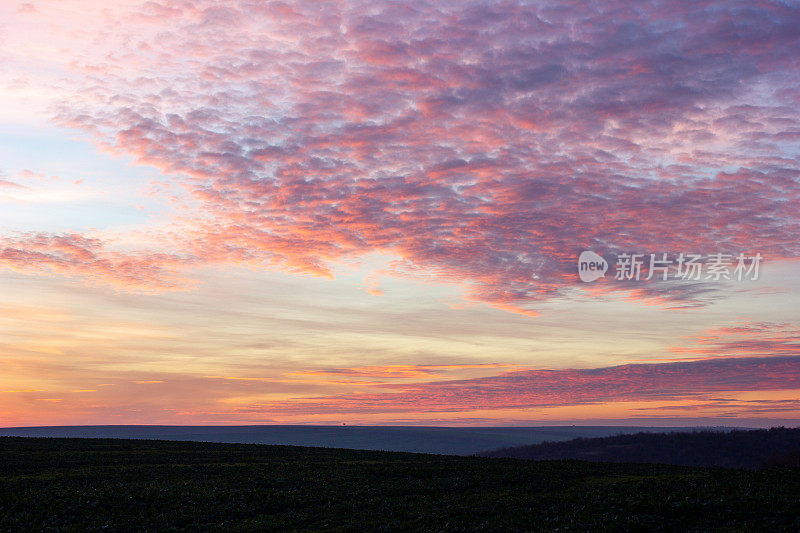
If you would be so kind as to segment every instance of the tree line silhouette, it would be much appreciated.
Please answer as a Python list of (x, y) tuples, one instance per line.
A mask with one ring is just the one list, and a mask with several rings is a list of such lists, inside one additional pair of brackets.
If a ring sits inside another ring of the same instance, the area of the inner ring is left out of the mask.
[(703, 430), (684, 432), (623, 434), (609, 437), (591, 438), (577, 438), (569, 441), (547, 442), (531, 445), (504, 448), (475, 455), (486, 457), (506, 457), (539, 460), (553, 460), (572, 459), (603, 462), (656, 463), (690, 466), (715, 466), (731, 468), (753, 468), (800, 467), (800, 428), (777, 427), (763, 430)]

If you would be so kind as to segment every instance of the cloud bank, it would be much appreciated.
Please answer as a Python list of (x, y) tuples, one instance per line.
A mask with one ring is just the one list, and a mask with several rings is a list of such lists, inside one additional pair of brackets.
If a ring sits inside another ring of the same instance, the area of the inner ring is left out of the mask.
[[(266, 267), (329, 276), (338, 262), (378, 251), (399, 258), (389, 267), (395, 274), (463, 284), (466, 297), (522, 313), (538, 300), (557, 297), (576, 285), (575, 260), (583, 248), (604, 252), (759, 252), (773, 260), (798, 255), (800, 192), (798, 146), (800, 138), (800, 7), (785, 2), (599, 2), (326, 2), (191, 1), (127, 3), (116, 13), (105, 12), (93, 36), (64, 55), (61, 67), (70, 74), (56, 116), (58, 123), (87, 132), (99, 146), (161, 169), (165, 178), (184, 187), (198, 204), (180, 213), (183, 233), (162, 238), (158, 249), (97, 259), (102, 244), (80, 235), (13, 235), (2, 241), (2, 262), (33, 272), (45, 268), (137, 286), (171, 288), (189, 266), (212, 263), (252, 262)], [(16, 13), (15, 25), (49, 22), (66, 35), (75, 21), (54, 22), (58, 12), (45, 1)], [(663, 301), (696, 299), (706, 292), (648, 283), (628, 297)]]

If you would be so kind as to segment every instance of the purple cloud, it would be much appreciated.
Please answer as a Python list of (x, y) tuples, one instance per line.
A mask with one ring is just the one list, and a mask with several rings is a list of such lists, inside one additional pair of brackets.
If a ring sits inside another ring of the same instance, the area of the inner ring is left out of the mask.
[[(538, 299), (553, 297), (576, 285), (575, 262), (579, 251), (759, 252), (771, 258), (795, 257), (798, 252), (800, 185), (798, 178), (800, 9), (781, 2), (605, 3), (588, 6), (577, 2), (251, 2), (181, 2), (173, 6), (150, 1), (126, 16), (136, 28), (107, 44), (115, 49), (72, 64), (84, 78), (74, 97), (60, 106), (58, 121), (91, 133), (98, 143), (159, 168), (187, 188), (202, 203), (187, 234), (169, 244), (174, 249), (152, 256), (156, 273), (161, 259), (189, 256), (201, 262), (256, 260), (273, 267), (329, 275), (332, 263), (378, 250), (398, 256), (396, 272), (462, 283), (470, 298), (518, 311)], [(650, 284), (628, 294), (633, 297), (662, 299), (669, 305), (696, 305), (713, 296), (709, 287), (688, 288)], [(21, 237), (4, 245), (12, 260), (30, 251)], [(77, 259), (72, 269), (93, 269), (95, 264)]]

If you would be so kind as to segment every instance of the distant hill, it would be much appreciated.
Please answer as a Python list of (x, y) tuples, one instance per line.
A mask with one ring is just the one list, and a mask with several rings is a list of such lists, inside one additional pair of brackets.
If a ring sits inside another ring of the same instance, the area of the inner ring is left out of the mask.
[(569, 440), (578, 437), (599, 437), (644, 431), (670, 431), (678, 428), (654, 427), (589, 426), (511, 427), (453, 427), (279, 425), (232, 426), (196, 426), (108, 425), (104, 426), (67, 426), (0, 428), (0, 436), (80, 438), (111, 438), (144, 439), (309, 446), (459, 455), (469, 455), (486, 450), (551, 441)]
[(579, 438), (558, 442), (545, 442), (537, 444), (505, 448), (476, 454), (485, 457), (503, 457), (538, 460), (551, 460), (572, 459), (601, 462), (656, 463), (690, 466), (716, 466), (734, 468), (754, 468), (774, 466), (800, 466), (800, 428), (781, 428), (759, 430), (705, 431), (656, 433), (640, 433), (594, 438)]

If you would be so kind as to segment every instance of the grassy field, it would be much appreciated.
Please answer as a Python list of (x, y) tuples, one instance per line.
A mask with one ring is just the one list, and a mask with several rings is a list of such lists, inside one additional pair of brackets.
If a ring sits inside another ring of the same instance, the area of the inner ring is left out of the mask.
[(551, 530), (665, 531), (686, 530), (747, 531), (751, 530), (800, 531), (800, 470), (724, 470), (642, 464), (587, 463), (572, 461), (530, 461), (277, 446), (98, 439), (46, 439), (0, 438), (0, 531), (172, 530), (243, 531), (332, 530), (471, 531)]

